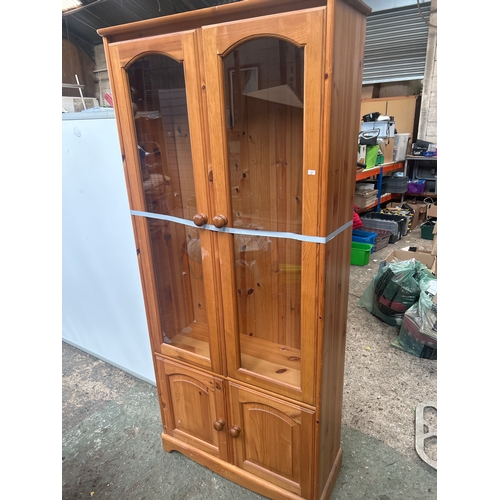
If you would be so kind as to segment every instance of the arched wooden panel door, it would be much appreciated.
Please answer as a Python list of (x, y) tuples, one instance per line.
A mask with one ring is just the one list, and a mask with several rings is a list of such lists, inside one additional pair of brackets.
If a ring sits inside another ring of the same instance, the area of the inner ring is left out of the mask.
[[(162, 418), (164, 426), (164, 432), (176, 439), (224, 460), (229, 460), (227, 444), (227, 423), (223, 380), (201, 372), (161, 358), (157, 357), (158, 387), (162, 410)], [(164, 446), (168, 446), (168, 441), (164, 441)]]
[(314, 385), (316, 364), (317, 296), (318, 279), (317, 270), (318, 244), (307, 238), (318, 235), (320, 207), (318, 203), (321, 156), (321, 112), (323, 84), (323, 35), (324, 9), (320, 8), (206, 27), (202, 29), (214, 180), (215, 212), (226, 221), (227, 233), (218, 235), (222, 271), (225, 337), (227, 348), (228, 373), (232, 377), (314, 405)]
[(252, 474), (305, 498), (311, 498), (313, 485), (312, 481), (315, 414), (313, 411), (231, 384), (230, 388), (231, 414), (228, 428), (230, 437), (228, 438), (234, 451), (234, 463), (242, 469)]
[(213, 254), (212, 235), (202, 228), (210, 214), (204, 135), (202, 128), (199, 76), (198, 72), (199, 64), (194, 30), (182, 33), (144, 38), (139, 40), (113, 43), (109, 45), (111, 68), (113, 74), (116, 111), (121, 132), (121, 143), (135, 231), (140, 246), (138, 250), (153, 347), (155, 351), (200, 367), (223, 373), (215, 315)]

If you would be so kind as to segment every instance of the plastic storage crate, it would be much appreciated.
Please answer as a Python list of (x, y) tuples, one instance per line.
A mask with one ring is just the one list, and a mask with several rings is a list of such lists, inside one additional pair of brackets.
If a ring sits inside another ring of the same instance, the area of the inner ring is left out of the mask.
[(407, 193), (412, 194), (422, 194), (425, 192), (426, 188), (426, 180), (424, 179), (418, 179), (420, 180), (410, 181), (408, 182), (407, 191)]
[(371, 253), (375, 251), (374, 249), (377, 236), (378, 233), (365, 231), (357, 229), (352, 230), (352, 240), (353, 242), (370, 244), (374, 246), (372, 246)]
[(352, 242), (351, 245), (351, 251), (350, 264), (359, 266), (363, 266), (369, 264), (370, 255), (373, 245), (364, 243)]
[(408, 231), (409, 221), (408, 217), (401, 215), (396, 215), (381, 213), (369, 212), (362, 217), (370, 219), (377, 219), (389, 221), (393, 221), (397, 223), (399, 228), (398, 233), (399, 233), (398, 240), (402, 238), (401, 237), (406, 235)]
[(406, 193), (409, 179), (407, 175), (402, 177), (389, 177), (387, 180), (387, 189), (386, 187), (388, 193)]
[(433, 162), (427, 163), (423, 161), (417, 163), (414, 168), (414, 179), (432, 180), (436, 179), (437, 166), (437, 162)]
[(428, 221), (420, 225), (421, 233), (421, 237), (422, 239), (433, 240), (434, 236), (433, 232), (435, 225), (433, 222)]
[(426, 180), (426, 191), (430, 193), (434, 193), (437, 194), (437, 179), (433, 179), (435, 180)]
[[(411, 215), (410, 217), (402, 213), (398, 214), (377, 213), (373, 213), (373, 218), (381, 218), (387, 220), (393, 220), (397, 222), (400, 226), (401, 233), (401, 237), (406, 235), (409, 229), (411, 220)], [(370, 216), (370, 213), (366, 215)]]
[(368, 214), (360, 218), (363, 224), (363, 227), (370, 231), (375, 229), (388, 230), (391, 234), (389, 241), (392, 245), (401, 239), (401, 233), (399, 225), (396, 221), (378, 219), (367, 217)]
[[(397, 210), (384, 209), (377, 215), (389, 215), (392, 217), (402, 217), (405, 219), (402, 227), (402, 231), (401, 236), (405, 236), (411, 228), (411, 224), (413, 220), (414, 212), (412, 209), (403, 209)], [(400, 222), (400, 220), (394, 219)]]
[(374, 189), (374, 190), (355, 190), (354, 204), (359, 208), (366, 208), (376, 203), (377, 202), (378, 190)]
[(388, 246), (392, 234), (389, 230), (372, 228), (371, 231), (376, 232), (376, 237), (372, 253), (376, 252)]

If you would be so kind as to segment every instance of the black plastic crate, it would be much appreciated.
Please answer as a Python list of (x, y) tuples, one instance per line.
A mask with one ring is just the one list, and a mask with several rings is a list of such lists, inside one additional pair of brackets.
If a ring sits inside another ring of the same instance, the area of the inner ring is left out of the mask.
[(387, 178), (387, 183), (386, 192), (391, 193), (405, 193), (407, 190), (409, 179), (407, 175), (402, 177), (391, 177)]
[(370, 231), (377, 234), (374, 245), (373, 252), (376, 252), (383, 248), (387, 247), (393, 234), (389, 230), (383, 229), (374, 228), (370, 228)]
[(399, 235), (398, 240), (402, 238), (401, 237), (406, 235), (408, 230), (408, 217), (401, 215), (397, 215), (385, 214), (381, 213), (369, 212), (370, 213), (364, 214), (363, 218), (368, 218), (389, 221), (393, 221), (397, 222)]
[(397, 242), (401, 237), (401, 231), (398, 222), (391, 220), (383, 220), (379, 218), (366, 217), (370, 214), (366, 214), (360, 218), (363, 224), (363, 229), (368, 229), (366, 230), (372, 231), (378, 229), (388, 230), (391, 234), (390, 235), (389, 243), (393, 244)]
[(415, 179), (435, 180), (437, 176), (437, 162), (428, 162), (430, 163), (419, 162), (414, 166), (413, 175)]

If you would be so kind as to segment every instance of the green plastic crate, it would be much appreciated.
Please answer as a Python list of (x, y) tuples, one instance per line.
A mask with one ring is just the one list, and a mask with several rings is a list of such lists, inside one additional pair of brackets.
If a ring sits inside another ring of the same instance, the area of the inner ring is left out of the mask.
[(433, 223), (429, 222), (424, 222), (426, 223), (421, 224), (420, 228), (421, 230), (421, 237), (422, 239), (433, 240), (434, 236), (433, 231), (435, 226)]
[(372, 244), (352, 242), (351, 247), (351, 251), (350, 264), (353, 265), (363, 266), (368, 264), (369, 262), (371, 250), (373, 246)]

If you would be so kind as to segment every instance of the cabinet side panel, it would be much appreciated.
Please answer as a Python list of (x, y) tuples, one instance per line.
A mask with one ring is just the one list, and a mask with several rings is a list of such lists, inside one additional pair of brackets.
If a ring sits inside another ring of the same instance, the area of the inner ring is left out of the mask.
[(348, 221), (352, 220), (353, 210), (358, 138), (360, 124), (359, 117), (361, 102), (362, 79), (366, 22), (366, 17), (358, 11), (343, 1), (336, 1), (333, 16), (333, 35), (332, 86), (330, 116), (330, 131), (327, 209), (327, 235)]
[[(329, 128), (328, 167), (328, 183), (326, 200), (326, 234), (330, 233), (352, 219), (353, 211), (359, 121), (366, 22), (366, 16), (344, 1), (332, 1), (328, 5), (328, 27), (334, 31), (327, 40), (333, 40), (332, 61), (331, 103)], [(350, 226), (327, 244), (320, 258), (320, 268), (324, 270), (320, 287), (320, 310), (325, 310), (322, 316), (323, 326), (319, 333), (319, 353), (322, 369), (318, 373), (319, 385), (319, 431), (317, 440), (318, 458), (318, 470), (316, 488), (317, 498), (329, 498), (340, 468), (341, 456), (340, 441), (346, 332), (350, 266), (351, 230)]]
[(351, 231), (346, 230), (327, 244), (324, 253), (325, 279), (324, 296), (325, 306), (323, 318), (324, 322), (323, 337), (321, 386), (319, 415), (320, 419), (318, 452), (319, 450), (318, 491), (323, 491), (325, 486), (333, 488), (333, 484), (329, 484), (333, 470), (337, 456), (340, 451), (340, 437), (342, 410), (344, 367), (349, 283)]

